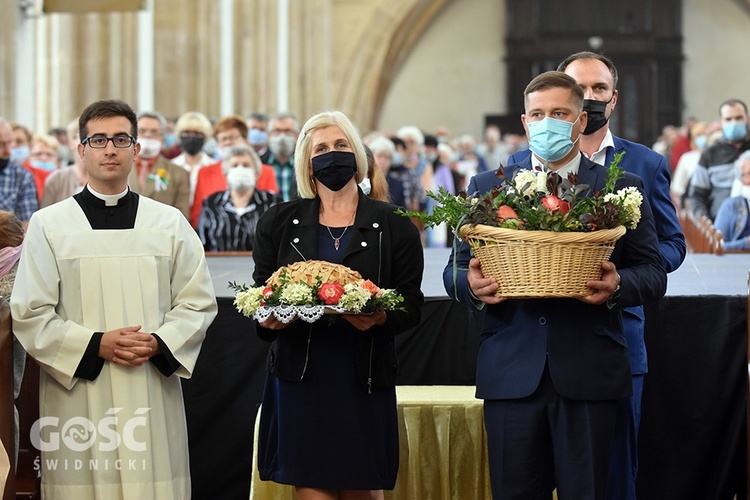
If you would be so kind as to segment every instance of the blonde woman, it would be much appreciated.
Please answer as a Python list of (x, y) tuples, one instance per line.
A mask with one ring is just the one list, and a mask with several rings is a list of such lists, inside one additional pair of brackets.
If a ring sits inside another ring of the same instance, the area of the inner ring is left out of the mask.
[(312, 324), (297, 320), (285, 325), (272, 317), (257, 326), (259, 337), (271, 343), (260, 422), (259, 469), (261, 479), (295, 486), (299, 499), (383, 499), (383, 490), (394, 488), (398, 466), (398, 439), (395, 386), (398, 369), (393, 337), (418, 324), (423, 296), (420, 290), (423, 267), (423, 255), (418, 232), (410, 219), (394, 214), (395, 206), (366, 196), (357, 186), (367, 175), (367, 159), (359, 134), (346, 116), (335, 111), (316, 114), (303, 126), (295, 148), (295, 173), (300, 199), (271, 207), (261, 218), (256, 229), (253, 276), (256, 286), (262, 285), (277, 268), (299, 261), (315, 259), (346, 265), (380, 287), (395, 289), (404, 297), (403, 311), (379, 311), (369, 315), (343, 315), (330, 322), (326, 318)]

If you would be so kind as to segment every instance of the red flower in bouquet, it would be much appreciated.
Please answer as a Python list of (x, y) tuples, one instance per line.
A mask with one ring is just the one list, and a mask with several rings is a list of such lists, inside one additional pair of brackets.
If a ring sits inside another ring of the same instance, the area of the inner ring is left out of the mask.
[(264, 288), (262, 292), (262, 297), (265, 299), (267, 299), (272, 296), (274, 292), (272, 288), (273, 287), (268, 286)]
[(498, 207), (496, 214), (497, 214), (496, 218), (500, 223), (507, 219), (518, 219), (518, 215), (514, 209), (507, 205), (502, 205)]
[(366, 280), (362, 282), (360, 286), (367, 291), (372, 295), (378, 297), (380, 296), (380, 288), (371, 281), (370, 280)]
[(570, 209), (570, 203), (561, 199), (554, 195), (549, 195), (542, 198), (541, 203), (543, 207), (547, 209), (550, 213), (558, 211), (563, 215), (567, 214)]
[(335, 282), (333, 283), (325, 283), (320, 286), (318, 293), (318, 297), (327, 305), (333, 305), (338, 304), (339, 301), (344, 294), (344, 289), (341, 284)]

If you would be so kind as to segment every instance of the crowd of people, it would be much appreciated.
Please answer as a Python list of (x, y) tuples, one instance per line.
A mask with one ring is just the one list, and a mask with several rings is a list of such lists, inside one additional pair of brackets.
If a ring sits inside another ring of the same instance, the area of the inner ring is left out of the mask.
[[(128, 184), (134, 192), (178, 208), (197, 230), (206, 251), (252, 251), (255, 225), (268, 206), (299, 197), (294, 177), (294, 149), (301, 128), (297, 117), (290, 112), (269, 116), (254, 112), (245, 117), (234, 115), (212, 120), (202, 113), (193, 110), (169, 121), (155, 110), (138, 114), (138, 142), (141, 148)], [(498, 126), (487, 126), (483, 143), (468, 134), (452, 137), (444, 126), (431, 133), (406, 125), (395, 131), (371, 132), (362, 138), (375, 156), (378, 176), (386, 180), (387, 190), (381, 197), (407, 210), (428, 210), (432, 204), (426, 193), (443, 187), (454, 194), (465, 188), (471, 176), (506, 163), (510, 154), (527, 146), (522, 136), (510, 133), (502, 137)], [(0, 134), (6, 135), (9, 162), (13, 163), (14, 180), (6, 182), (0, 188), (7, 192), (2, 208), (16, 213), (26, 224), (34, 211), (65, 199), (81, 191), (89, 179), (76, 150), (80, 140), (77, 118), (64, 129), (51, 129), (49, 134), (33, 134), (29, 128), (14, 122), (0, 122)], [(443, 247), (450, 244), (451, 236), (444, 227), (434, 232), (421, 229), (424, 246)]]
[[(299, 122), (291, 112), (269, 117), (260, 113), (222, 117), (213, 121), (200, 112), (191, 111), (169, 121), (156, 111), (139, 114), (138, 142), (142, 147), (128, 185), (135, 192), (180, 209), (198, 232), (207, 251), (252, 251), (253, 231), (259, 217), (270, 205), (298, 197), (293, 177), (294, 148), (299, 132)], [(466, 189), (472, 176), (508, 163), (514, 153), (528, 149), (527, 137), (512, 133), (503, 134), (497, 125), (488, 125), (480, 142), (470, 134), (451, 135), (444, 126), (428, 132), (413, 126), (368, 133), (362, 138), (375, 154), (376, 163), (387, 182), (389, 201), (409, 211), (431, 210), (433, 201), (427, 194), (443, 188), (454, 194)], [(750, 122), (744, 101), (732, 98), (721, 104), (718, 120), (704, 121), (689, 117), (682, 127), (667, 125), (650, 149), (665, 156), (670, 173), (669, 188), (673, 203), (698, 215), (705, 214), (714, 222), (725, 199), (736, 198), (732, 206), (737, 207), (743, 184), (738, 157), (750, 147)], [(37, 135), (24, 125), (13, 122), (0, 123), (0, 134), (10, 134), (8, 159), (15, 164), (13, 175), (0, 185), (4, 200), (2, 208), (16, 213), (25, 224), (36, 209), (56, 203), (80, 191), (87, 182), (86, 173), (74, 150), (79, 142), (77, 119), (64, 128), (55, 128)], [(420, 230), (424, 247), (443, 247), (451, 245), (453, 236), (445, 226)], [(255, 152), (246, 159), (243, 170), (230, 169), (227, 154), (233, 146), (243, 146)], [(741, 233), (722, 231), (728, 243)]]
[(689, 117), (682, 128), (671, 126), (665, 127), (659, 139), (653, 147), (668, 158), (672, 170), (671, 195), (676, 206), (695, 215), (708, 217), (722, 234), (724, 241), (724, 249), (732, 251), (750, 251), (750, 227), (747, 220), (750, 179), (749, 165), (750, 145), (750, 117), (746, 103), (741, 100), (732, 98), (724, 101), (719, 105), (718, 119), (708, 122)]
[(98, 460), (142, 459), (143, 469), (106, 474), (90, 469), (42, 471), (44, 493), (55, 498), (120, 497), (188, 498), (190, 488), (184, 411), (178, 377), (189, 377), (217, 307), (204, 252), (253, 251), (255, 286), (260, 286), (280, 267), (307, 259), (347, 265), (380, 287), (396, 289), (404, 298), (403, 308), (364, 315), (347, 314), (313, 325), (271, 317), (257, 324), (258, 336), (270, 343), (260, 424), (259, 463), (261, 478), (296, 486), (299, 498), (383, 498), (382, 489), (393, 489), (399, 464), (395, 391), (398, 370), (393, 337), (416, 325), (420, 320), (423, 246), (450, 247), (453, 237), (447, 230), (421, 228), (393, 210), (431, 211), (428, 190), (487, 192), (497, 185), (496, 167), (505, 165), (505, 176), (528, 168), (575, 174), (593, 190), (601, 189), (616, 153), (624, 152), (622, 183), (643, 193), (642, 221), (617, 242), (611, 261), (602, 264), (602, 279), (586, 282), (593, 294), (582, 298), (510, 300), (495, 295), (498, 286), (464, 245), (455, 247), (443, 273), (446, 293), (471, 309), (484, 311), (477, 375), (477, 396), (484, 399), (491, 482), (494, 497), (548, 498), (556, 488), (559, 498), (635, 498), (640, 403), (647, 371), (643, 304), (660, 299), (666, 291), (666, 275), (680, 267), (687, 250), (675, 206), (709, 215), (739, 249), (750, 249), (750, 121), (745, 103), (733, 98), (719, 105), (719, 124), (689, 123), (681, 136), (669, 128), (653, 149), (615, 136), (608, 125), (618, 102), (618, 72), (612, 60), (600, 54), (581, 51), (531, 81), (524, 92), (523, 138), (488, 125), (481, 143), (467, 133), (453, 137), (443, 126), (428, 134), (414, 125), (360, 135), (348, 118), (338, 111), (317, 114), (301, 125), (294, 114), (224, 116), (214, 121), (194, 110), (169, 121), (156, 111), (136, 113), (125, 103), (113, 99), (94, 102), (60, 134), (35, 135), (24, 126), (0, 120), (0, 205), (27, 234), (3, 248), (3, 274), (18, 268), (11, 305), (16, 337), (42, 368), (40, 413), (64, 420), (86, 418), (94, 422), (120, 410), (150, 412), (142, 440), (95, 451), (45, 448), (48, 458)]

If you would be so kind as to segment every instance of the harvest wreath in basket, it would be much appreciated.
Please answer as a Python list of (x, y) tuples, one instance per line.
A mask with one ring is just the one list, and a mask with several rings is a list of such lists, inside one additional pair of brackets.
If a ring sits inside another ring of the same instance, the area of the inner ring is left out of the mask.
[(281, 267), (269, 277), (264, 286), (251, 288), (231, 282), (228, 286), (236, 291), (234, 304), (243, 315), (255, 318), (262, 323), (272, 315), (286, 324), (298, 317), (308, 322), (314, 322), (325, 314), (365, 314), (380, 310), (389, 310), (398, 309), (404, 298), (394, 290), (380, 288), (369, 280), (364, 280), (359, 273), (343, 265), (317, 260), (308, 260)]
[[(416, 212), (400, 212), (418, 219), (428, 226), (445, 223), (470, 246), (475, 256), (479, 258), (484, 276), (494, 276), (499, 286), (496, 296), (521, 298), (544, 297), (573, 297), (590, 295), (593, 291), (585, 286), (586, 281), (601, 279), (601, 263), (609, 259), (616, 242), (629, 228), (635, 228), (640, 220), (642, 196), (636, 187), (628, 187), (615, 191), (616, 182), (624, 175), (620, 163), (623, 153), (618, 153), (609, 168), (604, 190), (584, 196), (590, 189), (589, 185), (577, 184), (577, 175), (571, 173), (566, 179), (554, 172), (517, 170), (512, 180), (505, 178), (503, 168), (499, 168), (497, 174), (502, 181), (490, 191), (481, 195), (469, 195), (464, 192), (454, 195), (441, 188), (438, 193), (427, 192), (437, 203), (431, 214)], [(458, 251), (454, 246), (454, 258)]]

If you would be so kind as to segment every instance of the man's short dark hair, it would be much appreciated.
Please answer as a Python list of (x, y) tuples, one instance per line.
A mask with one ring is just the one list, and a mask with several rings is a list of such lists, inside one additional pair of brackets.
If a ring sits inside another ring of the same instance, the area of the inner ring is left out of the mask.
[(254, 112), (249, 115), (248, 114), (247, 120), (255, 120), (264, 123), (268, 123), (269, 119), (268, 116), (262, 113), (256, 112)]
[(114, 117), (125, 117), (131, 122), (131, 135), (137, 140), (137, 118), (135, 113), (131, 107), (126, 103), (120, 100), (112, 99), (107, 99), (94, 102), (86, 107), (79, 118), (79, 134), (81, 142), (88, 137), (88, 124), (90, 121)]
[(619, 77), (618, 72), (612, 60), (605, 55), (589, 51), (582, 51), (569, 56), (559, 64), (557, 71), (564, 72), (567, 67), (574, 61), (582, 59), (594, 59), (599, 61), (606, 65), (612, 75), (613, 81), (613, 89), (616, 89)]
[(578, 103), (578, 108), (582, 110), (583, 104), (584, 94), (581, 86), (571, 76), (559, 71), (547, 71), (534, 78), (527, 86), (524, 92), (524, 100), (525, 106), (528, 102), (528, 95), (534, 92), (557, 88), (569, 89)]
[(744, 110), (746, 115), (748, 114), (748, 110), (747, 106), (742, 100), (735, 98), (730, 98), (721, 103), (721, 104), (719, 108), (719, 113), (721, 116), (721, 109), (725, 106), (734, 106), (738, 104), (742, 106)]

